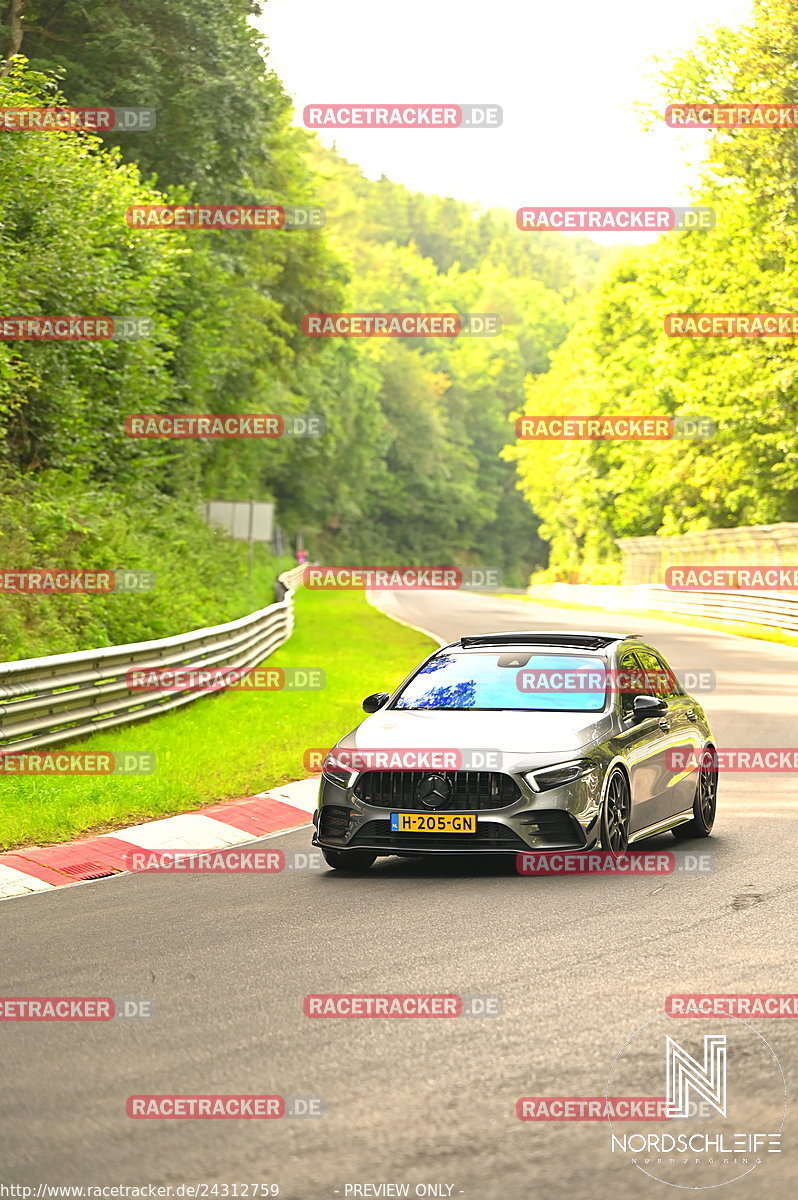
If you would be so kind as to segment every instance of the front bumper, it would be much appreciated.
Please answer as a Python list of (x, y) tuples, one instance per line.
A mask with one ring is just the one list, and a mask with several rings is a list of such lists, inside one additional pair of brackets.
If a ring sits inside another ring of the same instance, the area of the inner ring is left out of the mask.
[(598, 798), (583, 780), (542, 792), (534, 792), (521, 776), (513, 775), (518, 793), (517, 799), (504, 807), (453, 806), (439, 811), (477, 813), (477, 833), (424, 833), (391, 831), (390, 811), (419, 811), (418, 807), (376, 805), (364, 802), (356, 795), (357, 779), (348, 787), (342, 787), (322, 776), (319, 795), (319, 805), (314, 817), (313, 845), (338, 850), (352, 849), (372, 851), (381, 855), (422, 855), (428, 853), (517, 853), (530, 850), (589, 849), (597, 843), (600, 806)]

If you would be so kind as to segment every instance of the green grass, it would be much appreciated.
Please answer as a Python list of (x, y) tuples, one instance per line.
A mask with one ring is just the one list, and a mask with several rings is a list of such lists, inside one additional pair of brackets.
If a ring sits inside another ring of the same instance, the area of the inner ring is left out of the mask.
[(665, 612), (655, 609), (650, 610), (613, 608), (612, 610), (598, 606), (558, 600), (551, 598), (538, 598), (529, 595), (521, 596), (508, 594), (500, 597), (505, 599), (522, 600), (548, 607), (603, 612), (623, 613), (636, 617), (661, 620), (679, 624), (709, 629), (732, 635), (771, 642), (791, 646), (798, 646), (798, 635), (779, 628), (728, 620), (708, 618)]
[(303, 764), (304, 749), (330, 746), (362, 718), (361, 701), (370, 692), (392, 689), (433, 646), (429, 639), (373, 610), (359, 592), (306, 592), (300, 588), (296, 595), (296, 625), (291, 639), (267, 660), (270, 667), (323, 668), (327, 686), (317, 691), (230, 692), (199, 699), (183, 709), (116, 730), (96, 734), (59, 748), (84, 750), (151, 751), (156, 755), (156, 770), (151, 776), (65, 776), (61, 777), (5, 776), (0, 793), (0, 848), (64, 841), (88, 832), (96, 833), (258, 792), (310, 774)]

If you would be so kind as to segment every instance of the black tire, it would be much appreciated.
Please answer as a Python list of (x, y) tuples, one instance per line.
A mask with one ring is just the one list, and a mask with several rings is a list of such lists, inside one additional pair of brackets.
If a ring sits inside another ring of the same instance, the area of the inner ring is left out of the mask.
[(629, 824), (631, 806), (629, 786), (626, 776), (622, 771), (616, 768), (612, 773), (608, 781), (601, 819), (601, 847), (615, 854), (625, 852), (628, 846)]
[(706, 837), (710, 835), (714, 822), (716, 810), (718, 774), (716, 755), (713, 747), (707, 747), (702, 754), (693, 805), (693, 819), (676, 827), (671, 831), (677, 840)]
[(374, 853), (363, 850), (339, 850), (322, 847), (322, 853), (327, 863), (331, 868), (339, 870), (346, 870), (354, 872), (362, 872), (368, 870), (373, 864), (378, 856)]

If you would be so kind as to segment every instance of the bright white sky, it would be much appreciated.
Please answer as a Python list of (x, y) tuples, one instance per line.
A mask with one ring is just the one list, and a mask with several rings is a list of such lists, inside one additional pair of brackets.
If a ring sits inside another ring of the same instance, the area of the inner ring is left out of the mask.
[[(415, 190), (449, 196), (486, 207), (634, 205), (667, 206), (688, 204), (705, 134), (699, 130), (643, 132), (634, 102), (655, 98), (653, 56), (667, 58), (691, 47), (697, 36), (719, 24), (740, 25), (750, 14), (752, 0), (670, 0), (666, 6), (650, 0), (408, 0), (392, 5), (384, 0), (270, 0), (262, 25), (271, 43), (271, 62), (297, 107), (296, 123), (308, 103), (498, 103), (505, 112), (501, 129), (448, 130), (368, 129), (326, 131), (320, 135), (373, 179), (382, 174)], [(645, 235), (597, 235), (596, 241), (649, 240)]]

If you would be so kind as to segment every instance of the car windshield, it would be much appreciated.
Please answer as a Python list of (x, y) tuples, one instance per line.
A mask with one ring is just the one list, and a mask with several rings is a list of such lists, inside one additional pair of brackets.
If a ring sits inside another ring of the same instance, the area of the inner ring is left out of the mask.
[(607, 665), (603, 659), (578, 655), (496, 650), (447, 653), (437, 656), (423, 666), (404, 688), (394, 703), (393, 708), (402, 709), (571, 711), (594, 712), (604, 709), (607, 691)]

